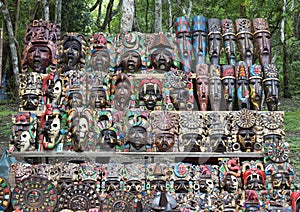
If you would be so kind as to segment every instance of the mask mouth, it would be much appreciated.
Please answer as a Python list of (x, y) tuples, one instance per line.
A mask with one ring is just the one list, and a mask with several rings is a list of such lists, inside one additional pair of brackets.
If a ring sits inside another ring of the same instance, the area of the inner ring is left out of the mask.
[(263, 48), (263, 52), (261, 52), (265, 55), (268, 55), (269, 53), (269, 52), (268, 48), (264, 47), (266, 48)]

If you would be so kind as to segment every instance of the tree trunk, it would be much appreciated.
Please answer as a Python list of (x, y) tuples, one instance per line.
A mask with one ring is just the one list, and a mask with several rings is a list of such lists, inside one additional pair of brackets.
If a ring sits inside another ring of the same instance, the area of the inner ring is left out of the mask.
[(132, 31), (132, 29), (134, 18), (134, 0), (123, 0), (122, 11), (123, 11), (122, 15), (120, 31), (122, 33), (126, 33)]
[(101, 27), (100, 26), (100, 31), (103, 31), (104, 32), (106, 28), (106, 27), (110, 22), (112, 19), (112, 10), (114, 2), (114, 0), (110, 0), (107, 6), (106, 12), (105, 19)]
[(169, 32), (172, 33), (173, 31), (173, 25), (172, 10), (172, 5), (171, 0), (168, 0), (169, 12), (169, 25), (168, 29), (169, 27)]
[(98, 3), (98, 12), (97, 16), (96, 25), (98, 29), (98, 31), (101, 31), (101, 21), (102, 7), (102, 0), (99, 0)]
[(162, 1), (160, 0), (155, 0), (155, 16), (154, 31), (157, 32), (162, 32)]
[(281, 41), (283, 48), (283, 97), (286, 98), (291, 98), (291, 95), (289, 91), (289, 81), (288, 62), (288, 54), (286, 45), (285, 34), (285, 22), (286, 8), (287, 4), (286, 0), (283, 0), (283, 6), (282, 10), (283, 14), (281, 24), (281, 31), (280, 29), (281, 35)]
[(45, 21), (49, 21), (50, 20), (49, 16), (50, 18), (49, 13), (49, 4), (47, 0), (42, 0), (43, 7), (44, 19)]
[(17, 34), (18, 29), (18, 25), (19, 25), (18, 21), (19, 19), (20, 5), (20, 0), (17, 0), (17, 9), (15, 19), (15, 35), (17, 40), (17, 35), (18, 33)]
[(12, 65), (15, 79), (14, 79), (16, 87), (18, 88), (19, 84), (18, 78), (19, 72), (18, 59), (18, 55), (15, 40), (12, 22), (11, 19), (9, 12), (6, 6), (0, 0), (0, 7), (1, 13), (2, 13), (6, 23), (9, 39), (10, 52), (11, 52)]
[(61, 18), (62, 4), (62, 0), (56, 0), (56, 4), (55, 11), (56, 9), (55, 14), (55, 23), (61, 26)]
[(38, 8), (39, 8), (40, 0), (36, 0), (35, 3), (34, 8), (31, 15), (31, 21), (37, 19), (36, 16), (37, 16)]

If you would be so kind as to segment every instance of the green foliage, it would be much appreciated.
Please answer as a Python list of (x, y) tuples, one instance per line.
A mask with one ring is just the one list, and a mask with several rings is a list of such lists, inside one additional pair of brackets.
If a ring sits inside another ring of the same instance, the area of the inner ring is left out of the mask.
[(66, 33), (67, 32), (77, 32), (82, 34), (86, 34), (90, 33), (92, 25), (92, 18), (87, 1), (81, 0), (69, 0), (67, 1), (62, 1), (62, 34)]
[(285, 115), (285, 129), (286, 133), (299, 133), (300, 131), (300, 111), (298, 110), (291, 112), (286, 112)]

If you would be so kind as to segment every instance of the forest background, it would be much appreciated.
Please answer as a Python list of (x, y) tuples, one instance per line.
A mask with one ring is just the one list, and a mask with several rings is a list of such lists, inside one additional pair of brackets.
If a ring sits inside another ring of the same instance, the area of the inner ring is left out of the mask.
[[(115, 34), (126, 31), (139, 31), (145, 33), (150, 33), (162, 31), (167, 32), (174, 32), (173, 23), (176, 17), (187, 16), (191, 20), (194, 15), (202, 15), (207, 18), (230, 19), (247, 18), (251, 20), (255, 18), (267, 18), (271, 34), (272, 62), (278, 66), (280, 73), (280, 101), (279, 110), (285, 111), (285, 125), (286, 139), (291, 147), (290, 159), (296, 173), (296, 183), (300, 185), (300, 75), (300, 0), (198, 0), (191, 1), (183, 0), (57, 0), (0, 0), (0, 21), (2, 28), (0, 40), (4, 54), (0, 58), (0, 80), (1, 84), (0, 95), (0, 154), (8, 146), (11, 123), (11, 114), (18, 112), (18, 75), (21, 68), (21, 63), (25, 32), (26, 26), (34, 20), (44, 19), (59, 24), (61, 28), (61, 36), (68, 32), (78, 32), (88, 37), (92, 34), (98, 32), (105, 32)], [(223, 50), (221, 64), (226, 62), (225, 55)]]

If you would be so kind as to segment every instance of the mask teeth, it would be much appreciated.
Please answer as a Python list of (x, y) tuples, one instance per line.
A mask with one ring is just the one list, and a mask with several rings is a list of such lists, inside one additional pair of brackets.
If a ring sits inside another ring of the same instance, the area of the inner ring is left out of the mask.
[(157, 84), (154, 84), (154, 91), (156, 95), (157, 92)]
[(147, 88), (146, 84), (144, 84), (144, 94), (146, 94), (146, 88)]

